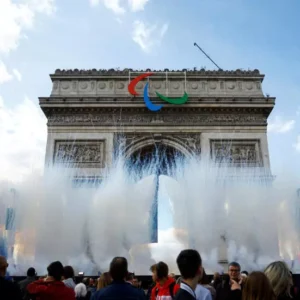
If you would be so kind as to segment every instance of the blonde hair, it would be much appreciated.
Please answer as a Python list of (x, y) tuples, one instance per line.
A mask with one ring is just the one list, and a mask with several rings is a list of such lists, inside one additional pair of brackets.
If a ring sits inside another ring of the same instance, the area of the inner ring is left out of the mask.
[(252, 272), (247, 278), (244, 286), (242, 296), (242, 300), (275, 300), (275, 295), (269, 280), (266, 275), (262, 272)]
[(276, 297), (283, 295), (285, 295), (291, 297), (290, 293), (291, 283), (291, 274), (289, 269), (285, 262), (279, 261), (277, 261), (272, 263), (267, 266), (264, 272), (268, 278), (270, 282)]
[(104, 288), (110, 284), (112, 280), (109, 273), (108, 272), (104, 272), (106, 273), (101, 274), (100, 278), (98, 280), (97, 286), (97, 290), (99, 290), (103, 288)]

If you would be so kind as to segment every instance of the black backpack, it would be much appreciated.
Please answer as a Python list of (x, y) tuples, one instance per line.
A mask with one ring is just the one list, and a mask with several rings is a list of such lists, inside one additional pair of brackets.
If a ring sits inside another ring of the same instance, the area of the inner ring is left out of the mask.
[[(174, 289), (176, 282), (172, 282), (169, 286), (169, 292), (172, 299), (174, 299)], [(157, 298), (159, 290), (160, 289), (156, 288), (155, 293), (155, 298)]]

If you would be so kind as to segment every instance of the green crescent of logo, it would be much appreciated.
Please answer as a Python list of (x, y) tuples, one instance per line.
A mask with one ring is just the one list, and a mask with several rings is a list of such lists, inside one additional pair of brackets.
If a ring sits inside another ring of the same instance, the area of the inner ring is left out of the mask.
[(180, 105), (186, 103), (188, 100), (188, 94), (185, 92), (183, 96), (180, 98), (169, 98), (164, 96), (157, 92), (156, 93), (157, 97), (158, 97), (164, 101), (165, 101), (171, 104)]

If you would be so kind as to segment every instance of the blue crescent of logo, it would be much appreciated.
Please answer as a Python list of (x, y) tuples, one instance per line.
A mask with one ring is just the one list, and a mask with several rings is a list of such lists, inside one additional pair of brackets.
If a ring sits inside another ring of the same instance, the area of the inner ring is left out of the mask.
[(148, 84), (147, 82), (144, 88), (144, 98), (145, 104), (148, 109), (152, 111), (160, 111), (158, 110), (162, 109), (163, 105), (157, 105), (152, 103), (151, 100), (148, 95)]

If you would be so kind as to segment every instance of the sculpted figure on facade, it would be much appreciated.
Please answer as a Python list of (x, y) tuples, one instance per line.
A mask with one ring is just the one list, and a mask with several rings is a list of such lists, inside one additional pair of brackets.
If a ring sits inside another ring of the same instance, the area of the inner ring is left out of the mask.
[(258, 153), (259, 149), (258, 145), (254, 144), (242, 144), (231, 142), (219, 143), (215, 142), (214, 149), (213, 148), (214, 154), (214, 159), (216, 163), (227, 163), (233, 166), (237, 166), (244, 165), (242, 166), (252, 165), (250, 166), (258, 165), (260, 162)]
[(78, 164), (95, 164), (95, 166), (99, 166), (102, 162), (102, 147), (97, 144), (89, 142), (87, 144), (75, 142), (73, 143), (68, 142), (66, 143), (61, 142), (57, 145), (55, 155), (55, 161), (60, 164), (66, 164), (71, 166)]

